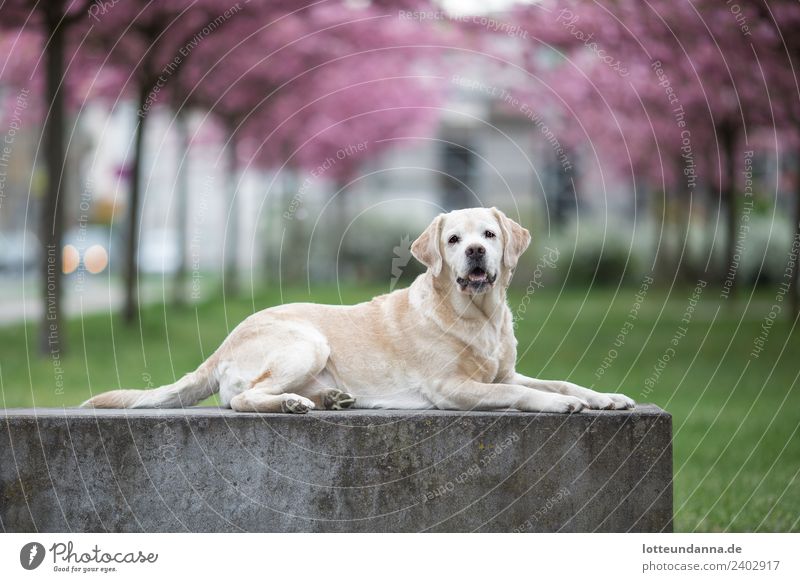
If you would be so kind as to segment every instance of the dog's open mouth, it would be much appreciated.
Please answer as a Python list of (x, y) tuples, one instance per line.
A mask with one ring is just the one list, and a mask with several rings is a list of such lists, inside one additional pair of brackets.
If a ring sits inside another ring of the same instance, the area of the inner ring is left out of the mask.
[(480, 267), (475, 267), (464, 277), (458, 277), (457, 282), (462, 291), (470, 290), (471, 291), (479, 291), (484, 289), (493, 285), (496, 279), (496, 275), (489, 275), (485, 270)]

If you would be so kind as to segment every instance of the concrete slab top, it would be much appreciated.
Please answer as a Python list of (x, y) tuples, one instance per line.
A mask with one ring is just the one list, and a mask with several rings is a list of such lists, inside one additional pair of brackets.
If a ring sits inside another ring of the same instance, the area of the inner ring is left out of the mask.
[(379, 409), (354, 409), (343, 411), (312, 411), (304, 415), (291, 415), (280, 413), (239, 413), (230, 409), (214, 407), (189, 407), (180, 409), (95, 409), (73, 408), (18, 408), (0, 409), (0, 420), (16, 418), (100, 418), (104, 419), (119, 418), (181, 417), (206, 418), (312, 418), (332, 420), (344, 420), (350, 418), (377, 417), (383, 419), (433, 418), (444, 417), (513, 417), (534, 419), (540, 417), (581, 419), (587, 417), (609, 417), (613, 418), (626, 417), (670, 417), (671, 415), (654, 404), (641, 404), (630, 410), (587, 410), (571, 415), (552, 413), (535, 413), (512, 411), (474, 411)]

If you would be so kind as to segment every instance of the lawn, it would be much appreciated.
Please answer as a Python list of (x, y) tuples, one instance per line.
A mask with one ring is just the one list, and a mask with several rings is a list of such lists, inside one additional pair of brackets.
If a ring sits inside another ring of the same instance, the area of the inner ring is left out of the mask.
[[(800, 531), (800, 455), (798, 375), (800, 371), (800, 335), (784, 315), (762, 328), (775, 298), (768, 293), (741, 297), (735, 304), (720, 299), (710, 285), (692, 306), (692, 290), (649, 291), (645, 298), (636, 298), (637, 289), (593, 292), (535, 293), (523, 300), (521, 293), (512, 295), (509, 302), (518, 317), (519, 369), (530, 376), (564, 378), (605, 391), (623, 391), (639, 401), (652, 401), (673, 414), (675, 441), (675, 527), (677, 531)], [(117, 316), (98, 315), (70, 321), (67, 327), (68, 350), (57, 371), (52, 360), (35, 355), (35, 327), (0, 327), (0, 391), (4, 407), (74, 406), (92, 394), (114, 387), (138, 387), (168, 383), (199, 364), (243, 317), (255, 310), (287, 301), (354, 302), (371, 297), (376, 289), (342, 290), (319, 288), (310, 297), (303, 289), (264, 292), (252, 298), (180, 308), (153, 305), (143, 310), (140, 323), (128, 329)], [(751, 356), (756, 338), (766, 338), (758, 357)]]

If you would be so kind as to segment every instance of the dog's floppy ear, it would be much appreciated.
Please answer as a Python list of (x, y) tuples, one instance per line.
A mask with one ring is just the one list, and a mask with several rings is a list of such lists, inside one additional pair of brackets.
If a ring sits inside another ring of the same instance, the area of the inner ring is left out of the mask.
[(529, 245), (531, 241), (531, 235), (529, 231), (505, 215), (502, 211), (493, 207), (492, 210), (496, 217), (500, 225), (504, 240), (504, 244), (503, 261), (509, 269), (515, 269), (519, 258)]
[(428, 267), (434, 276), (438, 276), (441, 272), (442, 264), (442, 258), (440, 250), (440, 240), (441, 232), (442, 216), (440, 213), (432, 222), (419, 237), (415, 240), (410, 249), (412, 254), (419, 262)]

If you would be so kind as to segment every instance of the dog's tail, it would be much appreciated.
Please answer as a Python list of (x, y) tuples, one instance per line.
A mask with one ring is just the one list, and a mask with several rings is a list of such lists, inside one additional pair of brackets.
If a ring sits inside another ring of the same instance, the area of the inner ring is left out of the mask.
[(187, 374), (174, 383), (147, 390), (130, 389), (114, 390), (96, 395), (82, 404), (82, 408), (179, 408), (191, 406), (217, 392), (219, 388), (218, 380), (210, 362), (206, 361), (195, 371)]

